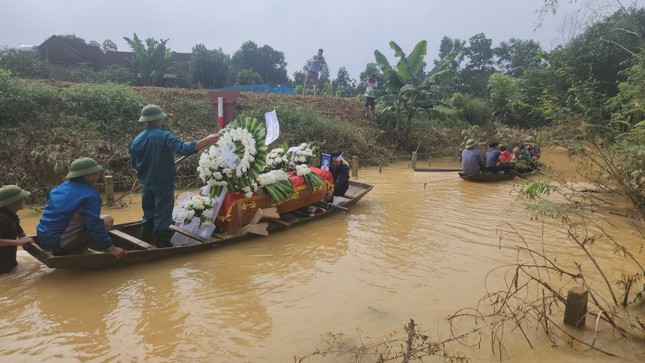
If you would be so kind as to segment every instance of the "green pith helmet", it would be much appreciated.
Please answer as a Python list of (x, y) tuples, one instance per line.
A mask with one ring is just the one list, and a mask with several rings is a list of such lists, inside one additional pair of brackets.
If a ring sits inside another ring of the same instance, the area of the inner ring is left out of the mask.
[(72, 162), (69, 173), (67, 174), (66, 179), (71, 179), (84, 176), (90, 174), (101, 171), (102, 167), (92, 158), (85, 157), (76, 160)]
[(163, 119), (167, 116), (158, 105), (148, 104), (147, 106), (143, 107), (140, 118), (139, 118), (138, 122), (148, 122), (155, 121)]
[(31, 193), (22, 189), (15, 185), (7, 185), (0, 188), (0, 208), (5, 207), (28, 197)]
[(525, 142), (530, 144), (534, 144), (535, 142), (535, 138), (532, 136), (528, 136), (527, 138), (526, 136)]
[(478, 142), (473, 139), (468, 139), (465, 145), (466, 150), (467, 149), (470, 149), (476, 146)]

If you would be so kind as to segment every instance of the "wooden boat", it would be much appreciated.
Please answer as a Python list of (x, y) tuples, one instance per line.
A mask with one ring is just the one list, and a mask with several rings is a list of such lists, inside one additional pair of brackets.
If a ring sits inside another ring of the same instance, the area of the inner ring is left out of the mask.
[(415, 173), (416, 172), (461, 172), (463, 168), (414, 168)]
[(521, 173), (500, 174), (496, 173), (475, 174), (465, 175), (463, 173), (459, 173), (459, 176), (464, 180), (475, 182), (495, 182), (513, 180), (516, 178), (525, 179), (534, 174), (537, 170)]
[[(140, 230), (140, 222), (116, 225), (110, 233), (116, 246), (126, 249), (128, 252), (125, 258), (118, 260), (111, 255), (106, 253), (55, 256), (34, 243), (23, 246), (27, 252), (47, 266), (53, 268), (80, 270), (91, 270), (104, 269), (136, 264), (163, 259), (209, 249), (256, 236), (243, 228), (237, 231), (223, 232), (216, 232), (210, 238), (206, 238), (174, 228), (178, 232), (190, 237), (194, 244), (162, 248), (155, 247), (137, 238)], [(317, 219), (338, 211), (349, 211), (348, 207), (356, 203), (372, 189), (373, 185), (351, 181), (349, 188), (344, 197), (334, 197), (334, 203), (326, 203), (320, 202), (313, 204), (317, 210), (315, 214), (308, 213), (306, 208), (301, 209), (279, 215), (279, 219), (269, 219), (267, 230), (269, 234), (273, 232)]]

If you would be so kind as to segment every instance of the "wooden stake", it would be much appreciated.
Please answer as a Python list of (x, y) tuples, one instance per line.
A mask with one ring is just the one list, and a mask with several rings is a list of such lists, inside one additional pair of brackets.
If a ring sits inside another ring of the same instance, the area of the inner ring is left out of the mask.
[(352, 159), (352, 177), (358, 177), (358, 158), (357, 156), (353, 156)]
[(114, 195), (113, 180), (113, 176), (109, 175), (105, 175), (105, 182), (106, 202), (107, 206), (112, 206), (114, 203)]
[(583, 287), (574, 287), (568, 291), (564, 316), (564, 323), (577, 328), (583, 328), (585, 325), (587, 309), (588, 295), (588, 290)]
[(414, 169), (416, 168), (417, 160), (417, 152), (415, 151), (416, 152), (412, 152), (411, 163), (411, 168)]

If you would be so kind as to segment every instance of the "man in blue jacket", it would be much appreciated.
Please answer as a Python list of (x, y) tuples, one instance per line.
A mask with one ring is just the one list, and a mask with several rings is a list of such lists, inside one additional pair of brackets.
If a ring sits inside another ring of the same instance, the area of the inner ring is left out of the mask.
[(82, 251), (85, 247), (90, 247), (105, 250), (117, 258), (125, 257), (126, 251), (112, 244), (112, 239), (107, 232), (113, 225), (112, 216), (100, 214), (102, 201), (98, 193), (92, 186), (98, 182), (102, 168), (93, 158), (81, 158), (72, 162), (66, 181), (51, 190), (48, 201), (45, 207), (39, 224), (37, 228), (38, 244), (56, 255), (65, 255)]
[(172, 210), (174, 205), (175, 171), (174, 154), (186, 156), (194, 153), (201, 148), (214, 144), (219, 138), (219, 134), (211, 134), (199, 141), (185, 142), (175, 137), (171, 131), (162, 128), (166, 115), (158, 105), (147, 105), (142, 109), (139, 121), (147, 123), (147, 128), (135, 138), (130, 147), (130, 158), (131, 164), (136, 171), (142, 186), (142, 205), (143, 213), (141, 239), (159, 247), (169, 247), (173, 232), (170, 228), (172, 221)]

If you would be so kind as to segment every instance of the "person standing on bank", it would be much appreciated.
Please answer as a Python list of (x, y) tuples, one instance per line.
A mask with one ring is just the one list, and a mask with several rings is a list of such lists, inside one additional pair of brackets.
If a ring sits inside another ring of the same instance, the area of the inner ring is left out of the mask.
[(17, 264), (16, 256), (17, 254), (17, 246), (21, 246), (35, 241), (31, 237), (27, 237), (20, 225), (20, 220), (17, 214), (18, 211), (24, 208), (24, 201), (31, 193), (23, 190), (15, 185), (7, 185), (0, 188), (0, 274), (7, 273), (14, 269)]
[(211, 134), (198, 141), (185, 142), (179, 139), (170, 131), (162, 128), (164, 120), (167, 116), (158, 105), (147, 105), (142, 109), (139, 122), (148, 124), (146, 129), (135, 138), (130, 147), (130, 158), (131, 164), (136, 171), (142, 186), (142, 205), (143, 213), (141, 239), (159, 247), (171, 247), (170, 241), (174, 233), (170, 228), (174, 203), (175, 175), (176, 171), (173, 154), (185, 156), (190, 155), (205, 147), (216, 143), (219, 138), (219, 134)]
[(373, 117), (375, 110), (375, 103), (376, 95), (375, 91), (377, 86), (376, 78), (372, 75), (365, 83), (364, 86), (366, 87), (365, 100), (365, 112), (364, 117)]
[(314, 96), (316, 95), (317, 91), (319, 74), (323, 65), (327, 63), (323, 55), (323, 49), (319, 49), (317, 54), (312, 57), (311, 63), (308, 69), (303, 88), (303, 95), (306, 95), (308, 83), (311, 83), (314, 91)]
[(93, 186), (98, 182), (102, 168), (94, 159), (85, 157), (73, 161), (66, 177), (66, 181), (51, 190), (40, 221), (37, 227), (38, 245), (47, 250), (52, 251), (54, 255), (67, 255), (80, 252), (87, 247), (104, 250), (118, 258), (125, 257), (126, 251), (112, 244), (114, 243), (107, 232), (112, 228), (114, 221), (110, 215), (101, 215), (101, 207), (102, 201), (98, 193)]

